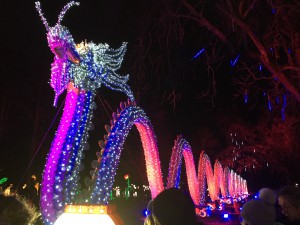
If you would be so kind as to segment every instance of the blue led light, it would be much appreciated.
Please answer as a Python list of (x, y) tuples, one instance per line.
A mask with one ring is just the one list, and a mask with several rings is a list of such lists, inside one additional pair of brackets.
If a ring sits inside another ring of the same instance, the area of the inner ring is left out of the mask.
[(143, 211), (143, 214), (145, 217), (149, 215), (150, 212), (146, 209)]
[(239, 54), (235, 59), (230, 61), (231, 68), (232, 67), (234, 67), (238, 61), (240, 56)]
[(195, 56), (192, 58), (195, 59), (201, 55), (205, 50), (205, 48), (204, 48), (200, 50), (199, 50)]

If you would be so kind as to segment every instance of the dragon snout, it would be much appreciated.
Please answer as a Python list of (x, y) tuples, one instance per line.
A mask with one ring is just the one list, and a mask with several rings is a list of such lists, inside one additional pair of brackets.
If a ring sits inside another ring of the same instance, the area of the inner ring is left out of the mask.
[(73, 62), (74, 63), (78, 64), (80, 61), (80, 59), (78, 55), (72, 48), (63, 46), (57, 46), (53, 47), (53, 50), (54, 54), (60, 58), (63, 58), (67, 56), (69, 60)]
[(53, 50), (54, 54), (60, 58), (64, 58), (66, 54), (65, 47), (61, 46), (57, 46), (53, 48)]

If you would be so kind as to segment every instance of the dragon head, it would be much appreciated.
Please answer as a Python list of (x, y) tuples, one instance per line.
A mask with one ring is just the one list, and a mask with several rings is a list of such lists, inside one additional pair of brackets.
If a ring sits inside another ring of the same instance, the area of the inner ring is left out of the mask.
[(47, 34), (47, 38), (49, 46), (51, 50), (55, 55), (57, 57), (61, 59), (66, 57), (71, 61), (74, 63), (79, 63), (80, 60), (78, 52), (76, 50), (75, 43), (71, 34), (67, 28), (61, 25), (61, 22), (67, 10), (74, 5), (79, 5), (79, 2), (70, 1), (67, 5), (66, 4), (58, 17), (58, 21), (55, 26), (51, 27), (49, 26), (47, 21), (44, 16), (41, 9), (40, 2), (36, 2), (35, 5), (38, 12), (45, 26), (48, 33)]

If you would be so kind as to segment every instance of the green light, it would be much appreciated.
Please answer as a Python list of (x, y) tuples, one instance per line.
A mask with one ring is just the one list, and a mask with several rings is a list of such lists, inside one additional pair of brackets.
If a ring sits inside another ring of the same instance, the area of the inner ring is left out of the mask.
[(0, 185), (6, 182), (7, 182), (8, 178), (6, 177), (2, 178), (0, 180)]

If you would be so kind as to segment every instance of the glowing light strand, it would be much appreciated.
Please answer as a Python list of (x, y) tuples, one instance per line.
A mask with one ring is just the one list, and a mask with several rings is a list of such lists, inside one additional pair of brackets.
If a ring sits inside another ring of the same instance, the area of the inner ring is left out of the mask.
[(189, 191), (191, 196), (193, 200), (196, 205), (199, 205), (200, 201), (199, 196), (199, 188), (197, 176), (195, 166), (192, 150), (190, 145), (185, 141), (183, 145), (183, 154), (186, 165), (187, 176)]
[(182, 157), (184, 157), (184, 159), (186, 166), (186, 171), (188, 183), (189, 190), (192, 198), (195, 204), (199, 205), (200, 201), (199, 196), (199, 188), (195, 165), (192, 152), (191, 147), (188, 142), (184, 139), (183, 140), (182, 135), (178, 135), (173, 148), (171, 158), (169, 165), (169, 173), (168, 177), (167, 188), (175, 187), (179, 187), (180, 176), (181, 170)]
[(239, 54), (236, 58), (231, 60), (230, 63), (231, 67), (234, 67), (238, 61), (240, 56)]
[(246, 187), (241, 185), (243, 179), (239, 176), (235, 177), (235, 173), (232, 174), (233, 178), (229, 177), (230, 175), (230, 171), (227, 167), (223, 170), (221, 163), (216, 159), (213, 170), (211, 164), (209, 157), (203, 151), (201, 152), (198, 167), (198, 177), (197, 177), (191, 148), (187, 141), (183, 139), (182, 135), (178, 135), (175, 141), (172, 149), (172, 153), (169, 165), (169, 171), (167, 183), (167, 188), (175, 187), (179, 187), (180, 176), (181, 170), (182, 158), (183, 156), (186, 166), (186, 170), (188, 182), (189, 189), (191, 196), (193, 200), (196, 205), (204, 205), (205, 203), (206, 183), (208, 186), (209, 194), (212, 201), (219, 200), (220, 192), (223, 198), (229, 197), (229, 192), (228, 187), (230, 182), (232, 196), (239, 196), (247, 193)]
[(206, 201), (206, 185), (207, 183), (205, 177), (206, 179), (205, 170), (205, 166), (206, 162), (204, 155), (205, 157), (205, 153), (206, 152), (202, 151), (201, 152), (198, 165), (198, 177), (199, 191), (200, 201), (200, 205), (204, 205)]
[(57, 24), (61, 24), (60, 23), (62, 20), (67, 10), (69, 9), (74, 5), (80, 6), (79, 5), (80, 3), (78, 2), (73, 1), (69, 2), (67, 5), (66, 4), (58, 17), (58, 21)]
[(54, 190), (55, 192), (58, 196), (55, 203), (54, 202), (54, 207), (59, 211), (63, 210), (65, 201), (64, 200), (63, 195), (64, 181), (65, 175), (70, 168), (68, 166), (68, 162), (75, 136), (78, 127), (79, 121), (82, 111), (82, 102), (84, 99), (84, 95), (80, 94), (79, 94), (76, 105), (76, 109), (73, 116), (70, 126), (70, 127), (63, 142), (63, 146), (58, 161), (58, 166), (55, 174), (54, 185)]
[(145, 155), (147, 174), (152, 195), (154, 197), (163, 190), (163, 185), (160, 164), (158, 153), (156, 140), (151, 123), (143, 111), (138, 106), (130, 106), (121, 112), (114, 124), (109, 135), (98, 171), (99, 171), (93, 191), (91, 195), (91, 203), (107, 204), (109, 198), (109, 194), (112, 188), (117, 167), (119, 163), (122, 147), (131, 127), (135, 124), (140, 133)]
[(200, 50), (195, 54), (197, 55), (194, 55), (193, 59), (195, 59), (199, 57), (205, 50), (205, 48), (204, 48)]
[(78, 130), (74, 136), (74, 140), (73, 145), (71, 152), (72, 152), (68, 163), (68, 168), (65, 181), (66, 182), (64, 191), (65, 195), (65, 202), (70, 203), (74, 200), (75, 194), (77, 190), (77, 186), (79, 175), (79, 171), (81, 167), (81, 160), (83, 157), (83, 151), (85, 147), (87, 138), (87, 132), (86, 128), (89, 126), (87, 124), (91, 123), (90, 121), (92, 117), (92, 113), (91, 111), (94, 107), (92, 103), (94, 96), (91, 92), (83, 93), (83, 102), (79, 104), (82, 112), (81, 117), (77, 120), (78, 126)]
[(46, 161), (45, 168), (43, 173), (41, 193), (41, 209), (44, 220), (48, 223), (52, 225), (56, 218), (55, 216), (57, 209), (55, 209), (53, 201), (59, 196), (55, 194), (53, 185), (54, 183), (56, 169), (58, 165), (59, 156), (60, 156), (66, 135), (71, 123), (73, 114), (74, 114), (76, 107), (76, 102), (78, 94), (78, 90), (71, 85), (70, 83), (68, 92), (66, 98), (65, 106), (58, 130), (54, 139), (51, 147), (50, 152)]
[(179, 145), (179, 140), (180, 142), (181, 138), (177, 136), (177, 138), (175, 141), (174, 146), (172, 149), (172, 153), (171, 158), (169, 164), (169, 173), (167, 179), (167, 188), (175, 187), (177, 188), (179, 187), (181, 170), (182, 158), (182, 150), (180, 143)]

